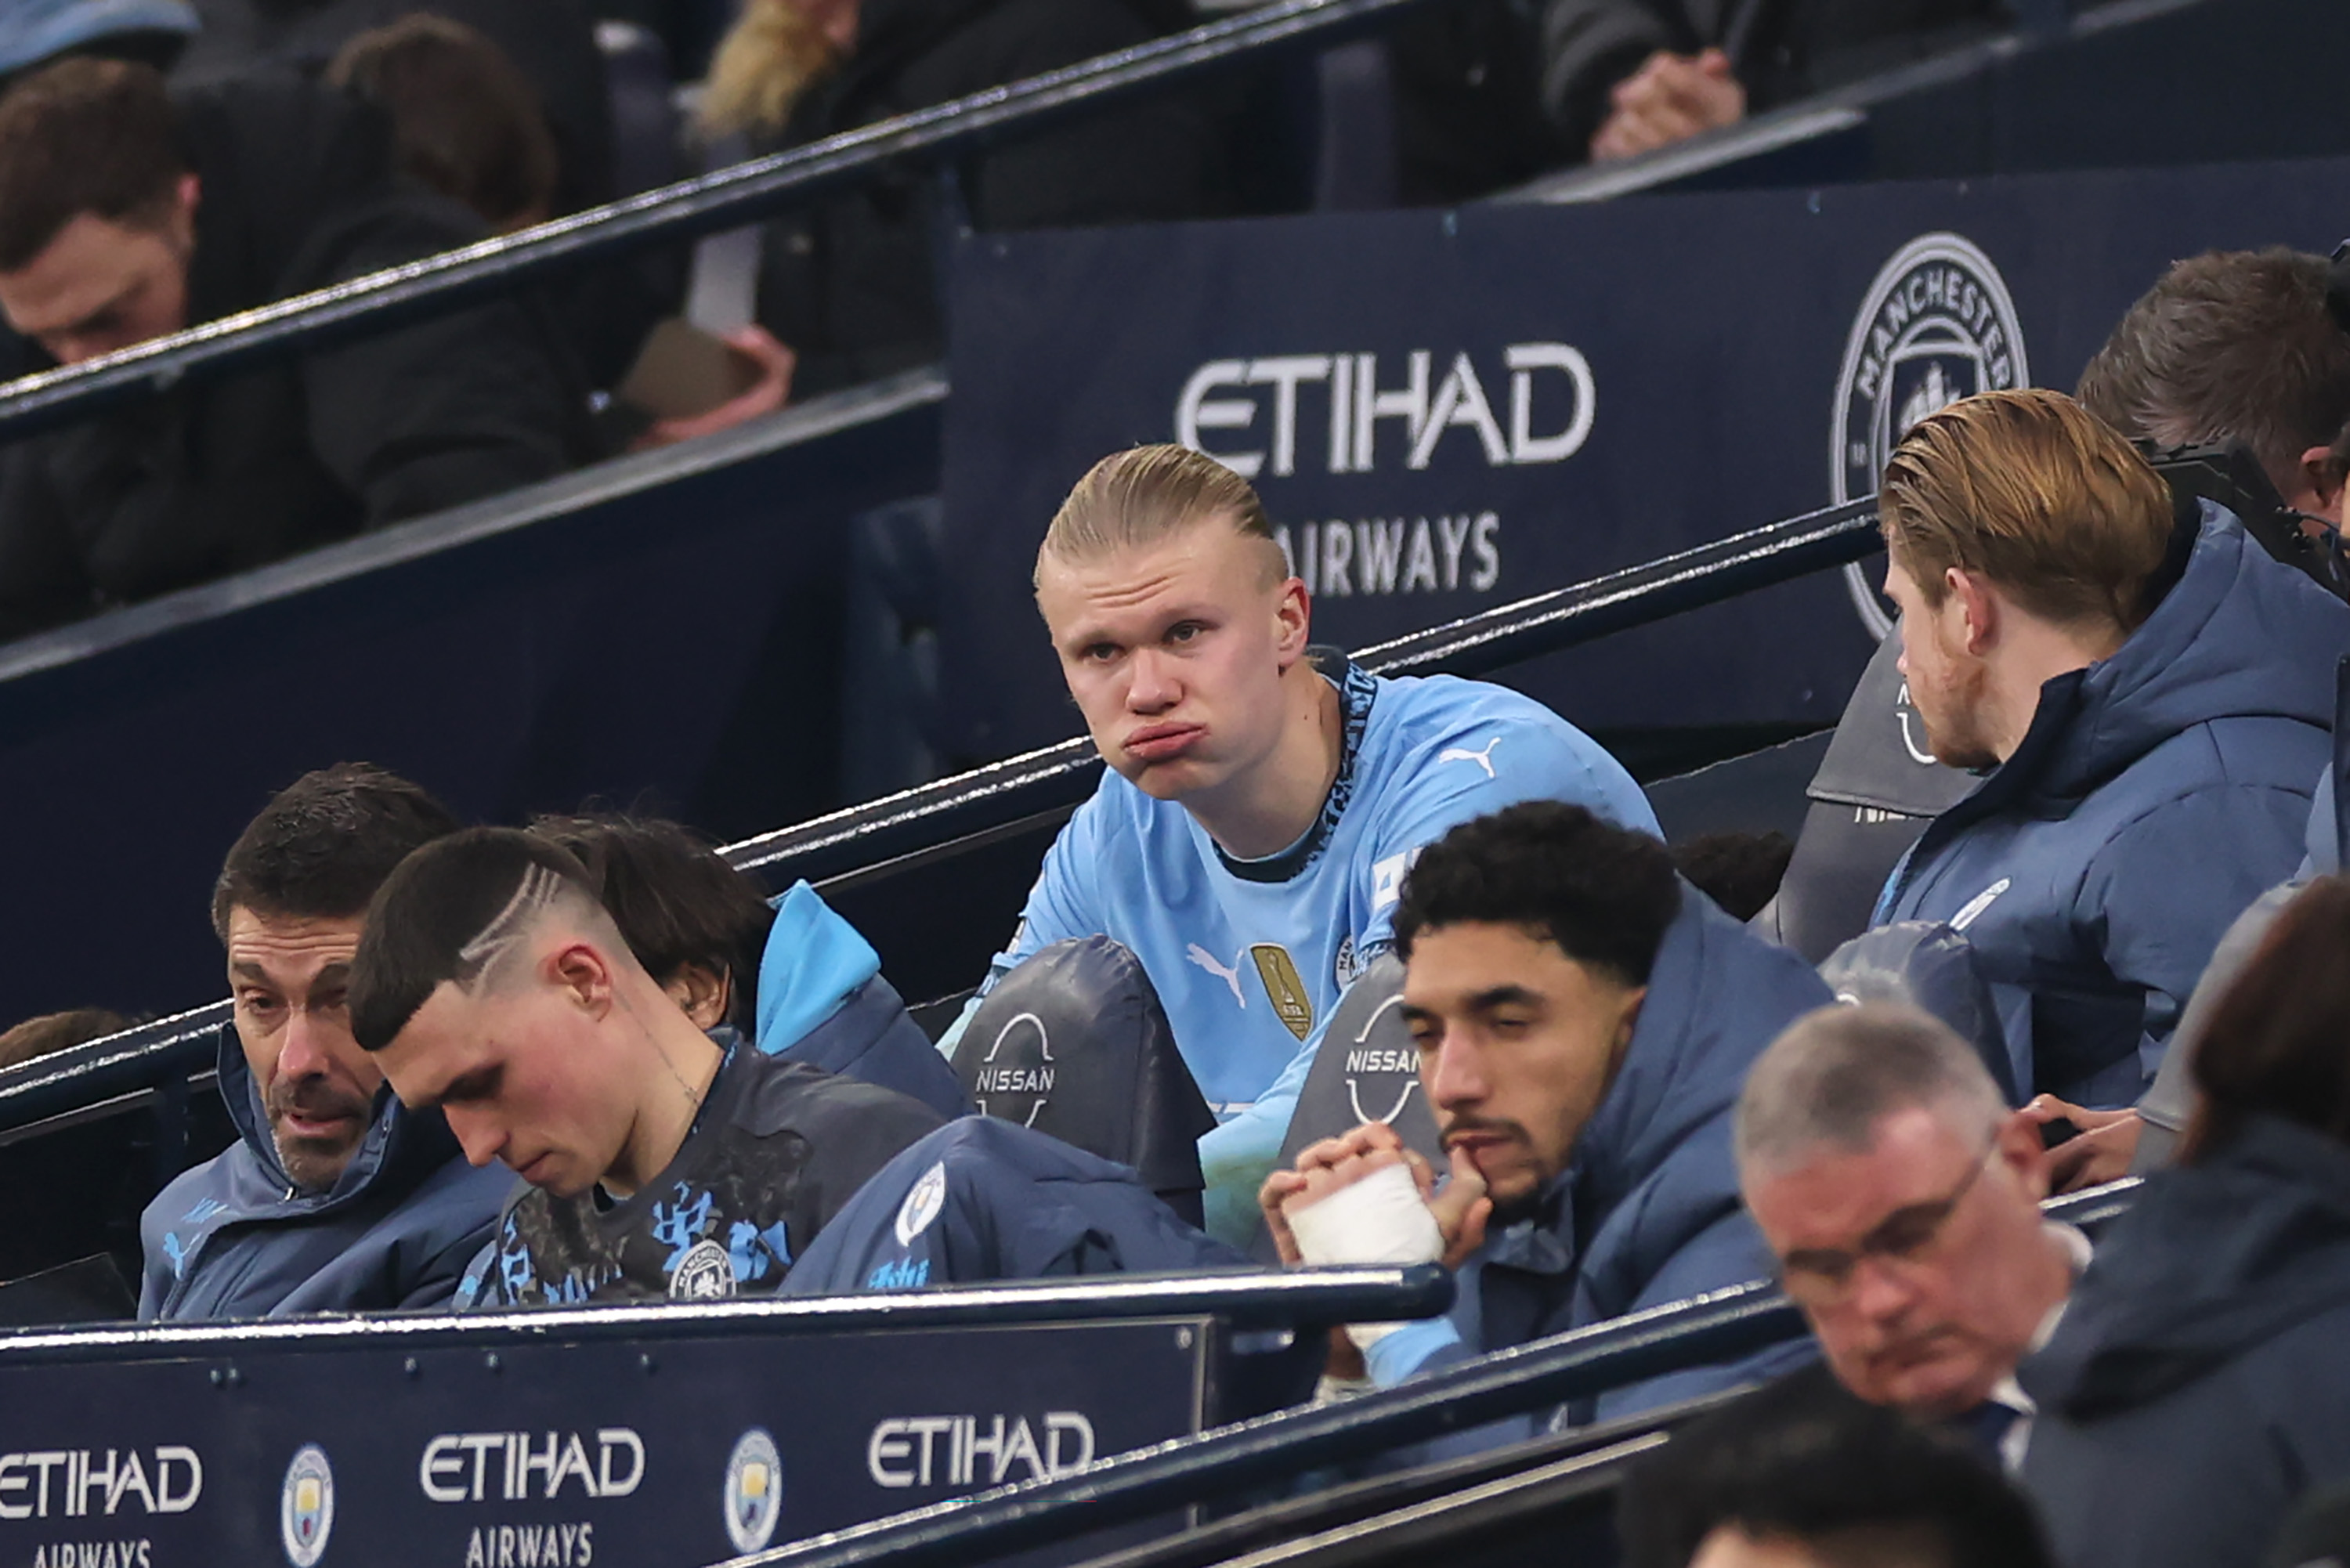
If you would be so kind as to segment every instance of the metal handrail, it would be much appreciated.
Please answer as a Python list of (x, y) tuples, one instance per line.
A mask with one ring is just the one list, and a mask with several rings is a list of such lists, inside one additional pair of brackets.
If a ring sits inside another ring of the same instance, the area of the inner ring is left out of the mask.
[[(1878, 547), (1873, 498), (1801, 515), (1364, 649), (1357, 659), (1379, 674), (1483, 673), (1863, 557)], [(1078, 738), (727, 846), (721, 852), (733, 865), (777, 889), (803, 877), (815, 883), (959, 839), (988, 834), (1082, 801), (1094, 785), (1100, 762), (1089, 741)], [(0, 1072), (0, 1131), (210, 1065), (231, 1008), (224, 1001)]]
[[(1480, 675), (1827, 568), (1860, 560), (1879, 547), (1875, 498), (1870, 497), (1803, 514), (1362, 649), (1354, 657), (1379, 675)], [(801, 878), (815, 881), (969, 835), (985, 832), (1082, 800), (1093, 786), (1100, 761), (1090, 741), (1079, 737), (737, 843), (722, 851), (738, 869), (760, 876), (776, 888)]]
[(1431, 0), (1277, 0), (1260, 9), (843, 133), (525, 229), (206, 323), (78, 365), (0, 383), (0, 441), (172, 386), (192, 374), (218, 372), (258, 358), (303, 349), (463, 306), (554, 271), (732, 227), (912, 161), (944, 162), (1094, 109), (1291, 47), (1330, 46)]
[[(886, 1558), (892, 1568), (976, 1563), (1066, 1540), (1113, 1524), (1387, 1452), (1401, 1446), (1550, 1408), (1660, 1376), (1743, 1356), (1804, 1333), (1801, 1313), (1771, 1281), (1756, 1281), (1487, 1355), (1357, 1399), (1258, 1417), (1110, 1459), (1072, 1477), (1003, 1487), (799, 1542), (743, 1561), (778, 1568), (865, 1568)], [(2141, 1182), (2127, 1179), (2042, 1205), (2050, 1219), (2078, 1225), (2095, 1225), (2126, 1211)]]
[(1321, 1326), (1359, 1319), (1427, 1319), (1449, 1309), (1454, 1293), (1452, 1276), (1436, 1264), (1175, 1276), (1134, 1274), (973, 1284), (905, 1292), (803, 1297), (746, 1297), (700, 1303), (653, 1302), (471, 1313), (345, 1314), (294, 1319), (36, 1329), (0, 1334), (0, 1366), (106, 1359), (201, 1358), (276, 1349), (494, 1347), (504, 1342), (582, 1344), (657, 1335), (671, 1341), (752, 1333), (775, 1334), (1214, 1316), (1237, 1328)]

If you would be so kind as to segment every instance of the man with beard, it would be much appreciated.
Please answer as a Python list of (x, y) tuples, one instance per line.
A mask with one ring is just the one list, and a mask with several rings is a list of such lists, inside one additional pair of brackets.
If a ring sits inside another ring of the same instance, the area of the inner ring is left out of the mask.
[(141, 1318), (183, 1320), (441, 1305), (451, 1300), (468, 1260), (485, 1243), (512, 1177), (469, 1168), (439, 1116), (407, 1113), (383, 1086), (383, 1075), (352, 1037), (345, 993), (369, 899), (408, 852), (460, 826), (446, 808), (417, 785), (368, 764), (346, 764), (307, 774), (273, 799), (231, 847), (214, 892), (213, 924), (225, 947), (234, 1019), (221, 1033), (218, 1087), (241, 1138), (220, 1156), (179, 1176), (143, 1214)]
[[(1454, 828), (1425, 851), (1406, 877), (1394, 929), (1406, 970), (1401, 1005), (1451, 1167), (1441, 1186), (1389, 1127), (1373, 1122), (1305, 1149), (1293, 1170), (1270, 1177), (1259, 1200), (1286, 1264), (1446, 1262), (1461, 1278), (1450, 1315), (1420, 1324), (1349, 1325), (1371, 1378), (1378, 1383), (1766, 1275), (1771, 1257), (1741, 1206), (1730, 1138), (1732, 1108), (1747, 1068), (1788, 1023), (1832, 1000), (1826, 987), (1799, 957), (1756, 938), (1678, 879), (1664, 845), (1573, 805), (1531, 801)], [(1568, 1418), (1617, 1416), (1730, 1386), (1808, 1352), (1795, 1346), (1616, 1391)]]
[(2015, 1085), (2096, 1108), (2134, 1102), (2158, 1068), (2184, 1002), (2230, 922), (2299, 864), (2314, 785), (2330, 760), (2335, 661), (2350, 645), (2350, 608), (2265, 552), (2229, 514), (2207, 503), (2190, 528), (2178, 526), (2164, 483), (2116, 432), (2061, 393), (2027, 389), (1970, 397), (1918, 423), (1896, 450), (1881, 486), (1880, 514), (1889, 553), (1885, 591), (1901, 607), (1901, 672), (1937, 760), (1986, 776), (1929, 826), (1890, 877), (1872, 921), (1940, 920), (1967, 935), (1998, 998)]

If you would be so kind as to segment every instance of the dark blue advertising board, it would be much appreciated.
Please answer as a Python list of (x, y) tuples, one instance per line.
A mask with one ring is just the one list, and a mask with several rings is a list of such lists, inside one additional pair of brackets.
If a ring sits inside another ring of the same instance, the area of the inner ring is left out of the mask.
[(989, 1488), (1066, 1474), (1096, 1459), (1201, 1428), (1217, 1322), (1191, 1317), (932, 1329), (712, 1334), (567, 1338), (557, 1319), (533, 1334), (403, 1345), (400, 1334), (340, 1324), (285, 1325), (209, 1345), (38, 1361), (0, 1342), (0, 1559), (19, 1568), (194, 1568), (283, 1563), (292, 1568), (573, 1568), (702, 1564)]
[[(1099, 456), (1135, 442), (1179, 441), (1217, 455), (1256, 483), (1314, 598), (1316, 639), (1355, 648), (1873, 491), (1886, 452), (1909, 422), (1960, 395), (2021, 383), (2069, 388), (2126, 307), (2178, 256), (2279, 244), (2325, 252), (2350, 229), (2350, 161), (2324, 161), (1629, 198), (1585, 207), (1512, 205), (975, 238), (958, 255), (945, 469), (947, 580), (959, 585), (941, 635), (941, 711), (967, 753), (1000, 754), (1063, 738), (1077, 727), (1028, 597), (1035, 545), (1067, 487)], [(1590, 728), (1834, 722), (1885, 622), (1859, 572), (1789, 585), (1528, 666), (1511, 680)]]

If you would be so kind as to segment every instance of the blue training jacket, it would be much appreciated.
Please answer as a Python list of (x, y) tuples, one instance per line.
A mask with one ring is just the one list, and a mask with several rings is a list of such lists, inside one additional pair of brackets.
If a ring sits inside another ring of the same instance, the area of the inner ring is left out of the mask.
[(759, 1049), (907, 1095), (948, 1118), (969, 1114), (973, 1108), (951, 1066), (908, 1014), (896, 991), (879, 976), (879, 958), (859, 933), (802, 880), (776, 900), (776, 912), (761, 961), (754, 1042)]
[[(1366, 1358), (1378, 1384), (1770, 1274), (1773, 1258), (1742, 1209), (1731, 1141), (1731, 1116), (1748, 1069), (1771, 1041), (1797, 1017), (1835, 1001), (1827, 986), (1798, 955), (1757, 938), (1684, 884), (1680, 911), (1667, 931), (1617, 1077), (1577, 1140), (1570, 1168), (1542, 1193), (1535, 1214), (1499, 1231), (1459, 1270), (1456, 1303), (1447, 1317), (1406, 1326), (1376, 1343)], [(1613, 1392), (1570, 1419), (1609, 1418), (1749, 1382), (1809, 1351), (1772, 1350), (1744, 1364), (1698, 1369)]]
[(140, 1319), (191, 1320), (291, 1315), (305, 1313), (438, 1307), (451, 1302), (468, 1260), (484, 1245), (515, 1178), (502, 1166), (471, 1168), (439, 1113), (411, 1114), (386, 1088), (379, 1092), (375, 1122), (339, 1179), (324, 1193), (301, 1193), (285, 1175), (233, 1023), (220, 1028), (218, 1087), (240, 1139), (217, 1158), (182, 1173), (143, 1212)]
[(2350, 607), (2266, 554), (2229, 514), (2209, 502), (2182, 578), (2113, 657), (2045, 683), (2032, 727), (2012, 756), (1929, 827), (1889, 880), (1875, 922), (1942, 920), (1966, 934), (1998, 999), (2017, 1086), (2101, 1106), (2130, 1104), (2152, 1079), (2181, 1010), (2222, 933), (2262, 891), (2294, 874), (2316, 784), (2330, 758), (2336, 659), (2350, 648)]
[(824, 1229), (786, 1278), (782, 1294), (805, 1295), (910, 1289), (929, 1285), (1111, 1273), (1253, 1269), (1245, 1256), (1180, 1221), (1130, 1168), (1093, 1156), (1033, 1129), (993, 1117), (972, 1116), (951, 1122), (901, 1151)]

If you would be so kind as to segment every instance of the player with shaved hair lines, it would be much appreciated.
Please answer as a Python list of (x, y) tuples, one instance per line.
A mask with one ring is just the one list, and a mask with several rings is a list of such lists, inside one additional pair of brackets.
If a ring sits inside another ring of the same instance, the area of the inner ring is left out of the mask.
[(1144, 446), (1108, 456), (1079, 481), (1051, 524), (1036, 559), (1035, 597), (1069, 689), (1108, 768), (1099, 788), (1053, 845), (1011, 943), (995, 960), (988, 984), (1038, 950), (1066, 940), (1107, 935), (1135, 952), (1166, 1008), (1180, 1050), (1220, 1123), (1200, 1143), (1210, 1232), (1244, 1245), (1260, 1224), (1253, 1195), (1275, 1162), (1299, 1092), (1340, 995), (1391, 943), (1397, 897), (1412, 857), (1452, 826), (1520, 801), (1544, 797), (1579, 804), (1617, 825), (1654, 835), (1657, 822), (1637, 784), (1600, 746), (1541, 704), (1498, 686), (1451, 678), (1376, 678), (1335, 650), (1308, 648), (1310, 603), (1250, 484), (1217, 461), (1180, 446)]
[(378, 895), (352, 971), (352, 1030), (407, 1106), (439, 1108), (475, 1166), (501, 1159), (530, 1185), (507, 1206), (469, 1299), (518, 1304), (658, 1297), (702, 1298), (775, 1290), (817, 1233), (876, 1170), (941, 1122), (913, 1099), (707, 1035), (631, 953), (579, 863), (560, 846), (515, 829), (474, 829), (438, 842), (404, 861)]

